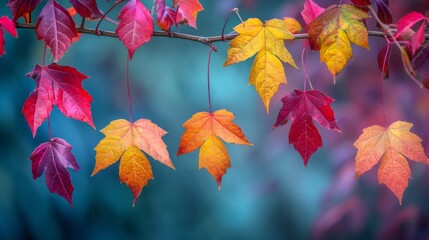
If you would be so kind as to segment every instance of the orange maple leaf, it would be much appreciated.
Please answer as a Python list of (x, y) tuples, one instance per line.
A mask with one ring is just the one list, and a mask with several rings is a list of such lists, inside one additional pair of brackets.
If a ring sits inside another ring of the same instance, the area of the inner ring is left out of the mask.
[(362, 134), (353, 145), (358, 149), (356, 160), (356, 178), (360, 176), (371, 169), (381, 160), (378, 170), (378, 180), (380, 184), (385, 184), (396, 196), (401, 204), (404, 190), (408, 186), (408, 182), (411, 177), (411, 171), (408, 163), (404, 157), (414, 161), (429, 164), (428, 160), (421, 143), (421, 138), (409, 131), (414, 124), (406, 122), (398, 121), (391, 124), (387, 129), (381, 126), (375, 125), (364, 129)]
[(193, 115), (192, 118), (185, 122), (183, 125), (186, 129), (184, 134), (182, 135), (178, 151), (176, 156), (191, 152), (201, 147), (199, 158), (199, 169), (206, 168), (210, 174), (214, 177), (220, 190), (222, 177), (226, 172), (227, 168), (231, 167), (229, 156), (225, 146), (221, 140), (230, 143), (248, 145), (252, 145), (246, 138), (240, 127), (233, 123), (234, 115), (226, 110), (222, 109), (212, 113), (204, 112), (200, 112)]
[(142, 189), (153, 176), (150, 163), (145, 155), (140, 150), (144, 151), (156, 160), (174, 169), (173, 163), (171, 162), (167, 148), (161, 137), (168, 133), (147, 119), (140, 119), (132, 123), (124, 119), (120, 119), (111, 122), (108, 126), (101, 130), (105, 136), (95, 148), (96, 154), (96, 164), (92, 176), (116, 162), (121, 158), (119, 169), (119, 175), (121, 183), (125, 182), (128, 187), (132, 190), (134, 197), (134, 205)]

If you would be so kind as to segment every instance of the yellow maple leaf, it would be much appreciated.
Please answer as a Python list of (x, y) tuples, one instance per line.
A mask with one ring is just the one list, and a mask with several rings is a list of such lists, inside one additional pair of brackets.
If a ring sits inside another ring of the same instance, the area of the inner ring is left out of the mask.
[(404, 190), (408, 186), (408, 182), (411, 177), (411, 171), (405, 157), (411, 160), (424, 163), (429, 164), (428, 160), (421, 143), (422, 140), (416, 135), (410, 131), (413, 124), (406, 122), (398, 121), (391, 124), (387, 129), (381, 126), (375, 125), (364, 129), (362, 134), (356, 141), (354, 145), (358, 150), (356, 157), (356, 177), (360, 176), (374, 167), (377, 163), (381, 161), (378, 171), (378, 182), (386, 185), (396, 196), (401, 204)]
[(325, 62), (331, 73), (335, 76), (341, 71), (352, 56), (352, 50), (350, 41), (358, 46), (369, 49), (368, 44), (368, 31), (362, 21), (364, 19), (369, 17), (368, 14), (354, 6), (347, 4), (343, 4), (341, 5), (333, 5), (328, 8), (309, 24), (309, 33), (308, 37), (312, 50), (320, 50), (320, 58), (321, 62)]
[(173, 163), (171, 162), (167, 148), (161, 137), (168, 133), (147, 119), (140, 119), (132, 123), (124, 119), (120, 119), (111, 122), (108, 126), (101, 130), (105, 136), (95, 148), (96, 154), (96, 163), (93, 171), (92, 176), (121, 159), (119, 169), (120, 182), (125, 184), (132, 190), (134, 197), (134, 205), (142, 189), (153, 176), (150, 163), (145, 155), (140, 150), (144, 151), (153, 158), (174, 169)]
[[(224, 64), (226, 66), (244, 61), (258, 53), (254, 61), (249, 78), (249, 84), (254, 85), (263, 102), (268, 113), (269, 109), (270, 100), (277, 91), (280, 84), (287, 83), (283, 65), (281, 61), (288, 63), (297, 69), (297, 67), (290, 53), (285, 47), (284, 41), (294, 39), (293, 35), (288, 29), (284, 20), (274, 19), (268, 21), (264, 24), (258, 18), (251, 18), (233, 28), (239, 35), (230, 42), (230, 47), (228, 51), (228, 56)], [(296, 22), (289, 29), (297, 29)]]

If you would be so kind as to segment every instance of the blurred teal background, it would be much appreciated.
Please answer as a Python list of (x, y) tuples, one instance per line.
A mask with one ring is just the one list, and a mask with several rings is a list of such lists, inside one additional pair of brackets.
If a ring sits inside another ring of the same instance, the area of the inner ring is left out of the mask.
[[(170, 133), (164, 139), (176, 168), (175, 172), (150, 158), (155, 179), (144, 188), (136, 205), (132, 207), (133, 198), (130, 190), (123, 184), (119, 184), (118, 163), (90, 178), (95, 162), (94, 146), (104, 137), (99, 131), (114, 119), (129, 118), (125, 79), (126, 49), (118, 39), (84, 35), (71, 47), (59, 64), (72, 66), (91, 77), (83, 82), (84, 87), (93, 97), (92, 110), (96, 131), (87, 125), (65, 117), (56, 109), (51, 113), (53, 135), (64, 139), (71, 144), (81, 170), (70, 174), (75, 188), (72, 207), (62, 198), (49, 192), (45, 185), (44, 177), (33, 181), (29, 156), (37, 145), (48, 140), (47, 123), (41, 125), (34, 140), (21, 112), (23, 102), (35, 86), (34, 81), (24, 76), (37, 64), (42, 64), (43, 42), (37, 41), (34, 31), (19, 29), (19, 39), (6, 36), (6, 55), (0, 58), (0, 138), (1, 142), (0, 173), (0, 239), (266, 239), (347, 238), (422, 239), (429, 236), (429, 187), (429, 167), (422, 164), (410, 163), (413, 174), (401, 207), (391, 192), (377, 182), (375, 169), (358, 180), (354, 180), (354, 158), (356, 151), (352, 145), (364, 128), (374, 124), (383, 124), (380, 103), (380, 74), (376, 65), (376, 54), (383, 45), (383, 39), (370, 38), (371, 51), (354, 47), (354, 58), (340, 75), (335, 85), (325, 66), (320, 63), (318, 53), (311, 52), (309, 73), (315, 87), (336, 99), (333, 106), (342, 135), (319, 127), (324, 143), (323, 148), (313, 154), (306, 169), (299, 155), (288, 142), (288, 126), (272, 130), (283, 96), (294, 89), (302, 89), (304, 76), (302, 71), (286, 65), (285, 69), (289, 84), (282, 86), (271, 102), (271, 112), (267, 115), (255, 90), (246, 83), (253, 60), (224, 68), (228, 43), (214, 43), (220, 50), (213, 54), (211, 69), (213, 109), (229, 109), (236, 117), (235, 121), (255, 146), (227, 145), (232, 165), (223, 179), (221, 191), (206, 170), (198, 170), (198, 151), (178, 157), (175, 156), (180, 138), (184, 131), (182, 124), (196, 112), (208, 111), (207, 94), (207, 57), (210, 49), (205, 45), (184, 40), (154, 37), (151, 42), (138, 49), (130, 66), (134, 119), (148, 118)], [(392, 54), (391, 79), (385, 82), (384, 98), (388, 122), (403, 120), (415, 123), (413, 131), (422, 137), (426, 151), (429, 146), (429, 99), (427, 90), (421, 90), (404, 74), (398, 53)], [(220, 35), (224, 21), (232, 7), (239, 7), (242, 18), (257, 17), (264, 20), (273, 18), (294, 17), (303, 23), (300, 14), (304, 1), (248, 0), (200, 0), (205, 10), (198, 15), (198, 30), (181, 25), (177, 31), (203, 36)], [(391, 1), (392, 11), (395, 21), (411, 10), (429, 9), (427, 1)], [(301, 62), (300, 56), (304, 40), (286, 43), (297, 63)], [(228, 33), (240, 21), (233, 15), (226, 28)], [(0, 8), (0, 15), (12, 16), (4, 1)], [(98, 1), (102, 11), (106, 11), (113, 2)], [(100, 28), (114, 30), (114, 25), (105, 21)], [(113, 19), (118, 15), (119, 7), (108, 15)], [(333, 1), (316, 1), (325, 8)], [(34, 12), (38, 13), (47, 0), (44, 0)], [(373, 21), (369, 20), (369, 28), (376, 29)], [(69, 1), (59, 1), (66, 7), (70, 7)], [(152, 1), (144, 0), (144, 4), (149, 7)], [(94, 27), (94, 22), (87, 25)]]

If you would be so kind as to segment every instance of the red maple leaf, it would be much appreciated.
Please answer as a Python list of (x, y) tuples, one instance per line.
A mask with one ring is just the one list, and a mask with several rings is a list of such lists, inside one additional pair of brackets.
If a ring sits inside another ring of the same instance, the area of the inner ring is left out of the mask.
[(150, 13), (142, 3), (138, 0), (132, 0), (125, 5), (122, 9), (118, 18), (120, 22), (116, 30), (120, 40), (124, 43), (128, 50), (130, 59), (132, 59), (134, 53), (136, 49), (144, 44), (144, 43), (149, 42), (153, 34), (154, 24)]
[(71, 152), (72, 146), (64, 140), (60, 138), (54, 138), (47, 142), (40, 144), (33, 152), (30, 157), (32, 164), (32, 169), (33, 179), (36, 179), (42, 175), (45, 170), (46, 170), (45, 176), (46, 184), (51, 193), (56, 193), (66, 199), (72, 205), (72, 195), (74, 188), (71, 182), (70, 174), (65, 168), (70, 168), (76, 171), (80, 169), (78, 164), (74, 156)]
[(1, 17), (0, 18), (0, 57), (4, 55), (5, 54), (4, 45), (5, 43), (4, 38), (4, 34), (3, 29), (7, 32), (14, 37), (18, 37), (15, 25), (7, 16), (3, 16)]
[(187, 23), (192, 27), (196, 29), (197, 25), (196, 21), (198, 12), (202, 11), (204, 9), (198, 0), (173, 0), (173, 4), (179, 8), (177, 8), (176, 21), (175, 19), (176, 24), (183, 23)]
[(68, 11), (59, 4), (54, 0), (49, 0), (44, 7), (41, 12), (37, 20), (36, 27), (36, 33), (39, 40), (43, 40), (50, 49), (55, 61), (55, 62), (59, 61), (70, 46), (73, 39), (78, 37), (77, 31), (73, 20)]
[(92, 19), (96, 19), (101, 17), (104, 14), (98, 8), (96, 0), (70, 0), (71, 4), (72, 4), (76, 11), (80, 16), (85, 17)]
[(81, 82), (88, 77), (77, 71), (75, 68), (67, 66), (61, 66), (54, 63), (48, 66), (44, 66), (36, 65), (34, 69), (25, 76), (35, 79), (37, 85), (25, 102), (22, 111), (30, 127), (34, 138), (38, 128), (49, 115), (54, 105), (55, 104), (64, 115), (87, 123), (94, 128), (90, 106), (92, 98), (84, 88), (83, 90)]
[(295, 149), (299, 152), (304, 161), (304, 165), (307, 165), (309, 159), (314, 152), (316, 152), (319, 147), (322, 147), (322, 140), (320, 135), (312, 120), (313, 119), (325, 128), (340, 132), (335, 120), (334, 113), (330, 105), (334, 100), (318, 90), (300, 91), (302, 90), (295, 90), (288, 94), (282, 99), (283, 105), (279, 112), (276, 123), (275, 123), (273, 128), (287, 124), (288, 120), (294, 120), (289, 133), (289, 143), (294, 145)]
[(30, 14), (36, 7), (41, 1), (42, 0), (8, 0), (8, 5), (13, 15), (13, 21), (17, 21), (19, 17), (24, 16), (25, 19), (27, 23), (29, 23), (31, 19), (30, 18)]
[(166, 6), (165, 1), (166, 0), (158, 0), (156, 1), (157, 11), (157, 24), (161, 29), (165, 31), (169, 31), (172, 25), (177, 25), (176, 20), (176, 11), (170, 7)]

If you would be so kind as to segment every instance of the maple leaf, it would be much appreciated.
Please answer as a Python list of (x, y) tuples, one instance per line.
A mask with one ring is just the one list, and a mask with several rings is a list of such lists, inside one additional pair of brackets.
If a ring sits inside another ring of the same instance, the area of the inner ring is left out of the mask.
[(312, 0), (306, 0), (304, 4), (304, 8), (301, 12), (301, 14), (304, 20), (307, 25), (311, 23), (314, 19), (322, 13), (325, 9), (321, 7)]
[(34, 138), (38, 128), (50, 114), (54, 104), (57, 105), (58, 109), (66, 116), (87, 123), (95, 129), (89, 105), (93, 98), (82, 87), (81, 82), (88, 77), (77, 71), (75, 68), (67, 66), (61, 66), (54, 63), (47, 66), (41, 66), (36, 64), (33, 70), (25, 76), (36, 80), (36, 87), (31, 93), (24, 103), (22, 111), (30, 127)]
[(429, 164), (427, 157), (421, 144), (422, 140), (416, 135), (410, 132), (413, 124), (406, 122), (398, 121), (391, 124), (387, 129), (381, 126), (376, 125), (363, 129), (363, 133), (359, 137), (353, 145), (357, 148), (356, 163), (356, 178), (373, 168), (377, 163), (381, 161), (378, 171), (378, 182), (386, 185), (396, 196), (401, 204), (404, 190), (408, 186), (408, 182), (411, 177), (411, 172), (408, 163), (404, 157), (414, 161)]
[(146, 8), (141, 2), (140, 0), (130, 0), (122, 9), (118, 18), (120, 22), (116, 30), (120, 40), (122, 41), (128, 50), (129, 56), (131, 60), (136, 49), (144, 44), (144, 43), (149, 42), (153, 34), (154, 24), (150, 12)]
[(210, 174), (214, 177), (220, 190), (222, 178), (227, 169), (231, 167), (229, 156), (225, 146), (219, 138), (226, 142), (230, 143), (248, 145), (252, 145), (246, 138), (240, 127), (233, 123), (234, 115), (226, 110), (222, 109), (212, 113), (204, 112), (199, 112), (195, 114), (183, 124), (185, 131), (181, 138), (178, 151), (177, 156), (191, 152), (201, 147), (199, 158), (199, 169), (206, 168)]
[(322, 140), (320, 135), (312, 120), (313, 119), (325, 128), (341, 132), (336, 123), (334, 113), (330, 105), (334, 100), (318, 90), (300, 91), (302, 90), (295, 90), (282, 98), (283, 105), (278, 114), (277, 120), (273, 127), (276, 128), (279, 126), (287, 124), (288, 120), (294, 120), (289, 133), (289, 143), (294, 145), (294, 147), (300, 154), (304, 161), (304, 165), (306, 166), (310, 157), (320, 147), (322, 147)]
[(55, 62), (58, 62), (63, 56), (70, 46), (73, 39), (78, 37), (77, 31), (73, 20), (68, 11), (59, 4), (54, 0), (49, 0), (44, 7), (41, 12), (37, 20), (36, 26), (36, 30), (37, 38), (44, 41), (49, 48), (54, 58)]
[(166, 0), (158, 0), (156, 1), (157, 13), (157, 24), (161, 29), (165, 31), (169, 31), (171, 27), (175, 24), (177, 25), (176, 20), (176, 11), (174, 10), (170, 7), (166, 6), (165, 1)]
[(15, 38), (18, 37), (17, 31), (14, 23), (6, 16), (2, 16), (1, 18), (0, 16), (0, 57), (4, 55), (5, 54), (4, 45), (5, 45), (4, 34), (3, 29)]
[(292, 56), (285, 47), (284, 41), (294, 39), (293, 34), (288, 31), (284, 21), (278, 19), (268, 20), (265, 24), (256, 18), (251, 18), (233, 28), (239, 35), (230, 42), (230, 47), (228, 51), (228, 56), (224, 64), (226, 66), (246, 60), (257, 53), (249, 77), (249, 84), (254, 85), (263, 102), (268, 113), (269, 109), (270, 100), (277, 91), (280, 84), (287, 83), (283, 65), (281, 61), (288, 63), (294, 67), (297, 68)]
[(19, 17), (24, 16), (26, 23), (30, 23), (31, 22), (30, 15), (31, 13), (41, 1), (42, 0), (8, 0), (8, 4), (7, 4), (11, 10), (13, 17), (13, 21), (17, 21)]
[(47, 142), (40, 144), (33, 152), (30, 157), (32, 164), (32, 169), (33, 179), (36, 179), (42, 175), (45, 170), (46, 170), (45, 176), (46, 184), (51, 193), (56, 193), (64, 198), (72, 205), (72, 196), (74, 188), (71, 182), (70, 174), (65, 168), (70, 168), (76, 171), (80, 169), (78, 164), (74, 156), (71, 152), (72, 146), (64, 140), (60, 138), (54, 138)]
[(103, 13), (98, 8), (96, 0), (70, 0), (71, 4), (72, 4), (76, 11), (80, 16), (85, 17), (92, 19), (96, 19), (102, 17)]
[(131, 190), (134, 196), (134, 204), (135, 204), (141, 192), (143, 187), (147, 185), (148, 180), (153, 179), (151, 166), (146, 156), (140, 150), (145, 152), (156, 160), (174, 169), (173, 163), (171, 162), (167, 148), (161, 137), (168, 133), (147, 119), (140, 119), (132, 123), (123, 119), (113, 121), (101, 131), (105, 136), (98, 144), (95, 148), (96, 154), (96, 163), (92, 175), (93, 176), (102, 170), (117, 162), (120, 158), (119, 175), (121, 184), (124, 182)]
[(328, 68), (334, 77), (341, 71), (352, 56), (352, 49), (350, 43), (351, 42), (361, 47), (368, 49), (368, 32), (362, 20), (369, 17), (365, 12), (351, 5), (345, 4), (339, 6), (333, 5), (328, 8), (313, 21), (309, 25), (309, 32), (308, 39), (313, 50), (320, 50), (320, 58), (321, 62), (325, 62)]
[(176, 21), (175, 19), (176, 24), (183, 23), (188, 23), (190, 27), (197, 28), (197, 24), (196, 21), (198, 12), (202, 11), (204, 9), (198, 0), (173, 0), (173, 6), (178, 7), (176, 11)]

